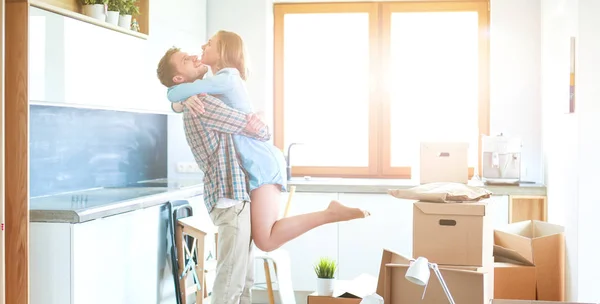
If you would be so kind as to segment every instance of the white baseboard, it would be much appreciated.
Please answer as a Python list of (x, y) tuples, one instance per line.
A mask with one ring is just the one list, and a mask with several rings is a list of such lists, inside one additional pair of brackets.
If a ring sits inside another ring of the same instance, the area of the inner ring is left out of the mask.
[[(269, 304), (268, 294), (266, 290), (256, 289), (252, 289), (252, 304)], [(295, 291), (296, 304), (307, 304), (307, 296), (314, 292), (306, 291)], [(275, 304), (281, 304), (279, 300), (278, 291), (276, 290), (274, 291), (275, 299)]]

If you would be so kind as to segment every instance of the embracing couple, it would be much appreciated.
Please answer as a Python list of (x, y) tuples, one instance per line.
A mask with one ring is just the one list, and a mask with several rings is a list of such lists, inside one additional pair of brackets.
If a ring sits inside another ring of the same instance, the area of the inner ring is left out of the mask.
[[(325, 210), (279, 219), (280, 194), (287, 187), (285, 159), (282, 152), (269, 142), (270, 136), (268, 128), (252, 111), (252, 105), (244, 84), (247, 76), (243, 41), (237, 34), (221, 30), (202, 46), (202, 58), (186, 53), (177, 48), (170, 48), (159, 62), (157, 75), (161, 83), (168, 88), (167, 95), (175, 112), (183, 112), (184, 126), (187, 141), (199, 167), (204, 173), (204, 201), (214, 225), (218, 227), (217, 271), (211, 298), (213, 303), (226, 304), (250, 304), (253, 281), (254, 264), (252, 251), (253, 243), (261, 250), (269, 252), (312, 229), (325, 224), (362, 218), (370, 214), (360, 209), (347, 207), (333, 200)], [(204, 77), (210, 67), (213, 76)]]

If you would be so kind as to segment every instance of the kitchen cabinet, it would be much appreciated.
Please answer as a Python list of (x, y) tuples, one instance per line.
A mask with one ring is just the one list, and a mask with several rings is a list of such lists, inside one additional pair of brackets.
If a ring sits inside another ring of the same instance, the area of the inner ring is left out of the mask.
[(169, 2), (150, 0), (150, 6), (154, 5), (156, 9), (151, 10), (150, 26), (153, 34), (146, 40), (58, 14), (53, 12), (35, 7), (30, 7), (29, 34), (29, 98), (33, 104), (45, 104), (172, 114), (170, 103), (166, 97), (166, 88), (157, 80), (156, 69), (159, 61), (169, 47), (177, 46), (188, 52), (198, 53), (205, 38), (206, 26), (206, 0), (198, 1), (186, 0), (179, 6), (168, 5)]
[[(307, 291), (312, 291), (316, 290), (316, 276), (312, 267), (320, 257), (326, 256), (338, 260), (338, 224), (328, 224), (316, 228), (280, 247), (290, 254), (291, 266), (292, 282), (294, 290)], [(293, 198), (288, 216), (296, 215), (323, 210), (327, 207), (330, 201), (338, 199), (338, 193), (299, 193), (295, 192)], [(265, 282), (264, 269), (262, 261), (255, 262), (255, 282), (259, 283)], [(282, 193), (280, 201), (280, 210), (282, 214), (288, 197), (288, 193)]]
[(339, 193), (339, 200), (348, 206), (366, 209), (372, 214), (369, 218), (339, 223), (339, 278), (343, 280), (350, 280), (364, 272), (374, 276), (378, 276), (381, 261), (382, 249), (387, 248), (407, 256), (412, 256), (412, 217), (413, 205), (411, 200), (401, 200), (386, 194), (353, 194)]
[(509, 222), (512, 223), (521, 221), (532, 220), (547, 221), (547, 196), (519, 195), (511, 195), (509, 199)]
[[(162, 299), (174, 296), (172, 277), (167, 261), (166, 209), (163, 205), (139, 210), (78, 224), (64, 223), (31, 223), (31, 267), (36, 270), (31, 279), (31, 304), (89, 304), (112, 303), (116, 304), (137, 303), (157, 303), (157, 298)], [(162, 286), (162, 281), (170, 281)]]
[[(31, 304), (105, 304), (153, 303), (166, 304), (175, 303), (175, 293), (170, 260), (167, 233), (168, 209), (165, 204), (76, 224), (35, 222), (30, 223), (31, 268), (35, 270), (31, 277)], [(200, 216), (202, 220), (210, 220), (202, 202), (202, 196), (187, 199), (194, 208), (194, 214)], [(213, 250), (214, 244), (209, 242), (206, 250)]]

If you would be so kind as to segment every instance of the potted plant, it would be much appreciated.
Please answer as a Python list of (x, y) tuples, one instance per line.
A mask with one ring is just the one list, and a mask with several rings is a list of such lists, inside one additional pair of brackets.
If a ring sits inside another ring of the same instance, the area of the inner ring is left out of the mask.
[(317, 295), (322, 296), (333, 296), (334, 284), (335, 278), (334, 278), (337, 267), (336, 262), (332, 259), (326, 257), (322, 257), (314, 266), (314, 270), (317, 276)]
[(80, 0), (81, 3), (83, 7), (83, 14), (96, 19), (98, 20), (105, 21), (106, 21), (105, 6), (107, 0)]
[(131, 24), (132, 16), (139, 15), (139, 8), (136, 4), (137, 0), (120, 0), (120, 4), (119, 9), (120, 12), (118, 25), (127, 29), (131, 29)]
[(108, 0), (107, 5), (107, 14), (106, 21), (111, 24), (116, 25), (118, 25), (119, 17), (119, 5), (121, 1), (122, 0)]

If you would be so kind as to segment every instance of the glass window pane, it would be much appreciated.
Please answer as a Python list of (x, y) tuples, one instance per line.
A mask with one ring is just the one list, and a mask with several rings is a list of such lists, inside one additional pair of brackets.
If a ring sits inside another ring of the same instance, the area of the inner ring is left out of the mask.
[(420, 141), (454, 141), (469, 142), (469, 166), (477, 167), (478, 154), (478, 12), (412, 12), (410, 13), (393, 13), (391, 19), (391, 76), (387, 84), (391, 95), (391, 167), (413, 167), (418, 165)]
[(329, 166), (368, 167), (369, 60), (369, 13), (323, 13), (319, 14), (285, 14), (284, 25), (284, 149), (291, 143), (301, 142), (305, 145), (293, 147), (292, 164), (296, 166)]

